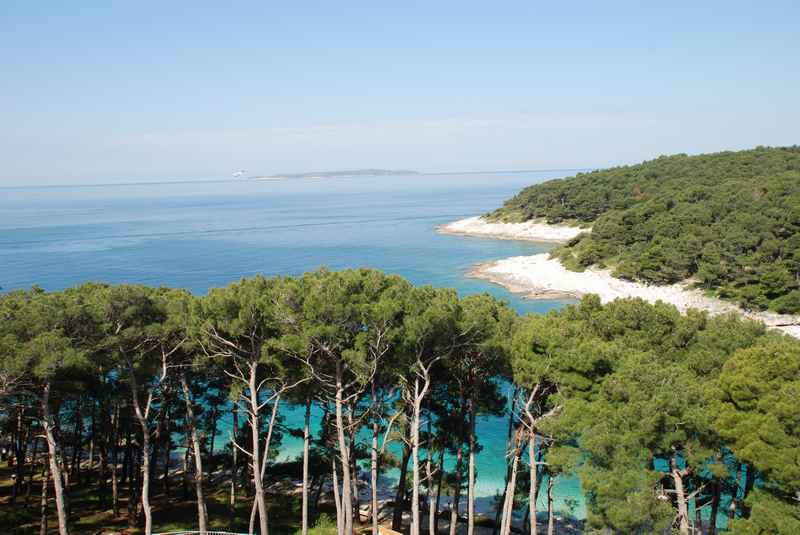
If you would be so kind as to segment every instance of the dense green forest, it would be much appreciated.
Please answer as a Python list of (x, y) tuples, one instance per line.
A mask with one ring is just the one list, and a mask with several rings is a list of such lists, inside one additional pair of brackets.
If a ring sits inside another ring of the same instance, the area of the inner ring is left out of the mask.
[[(560, 311), (522, 317), (490, 295), (460, 297), (452, 290), (412, 286), (401, 278), (366, 269), (339, 272), (322, 270), (296, 278), (247, 278), (198, 298), (183, 290), (126, 285), (87, 284), (60, 292), (15, 291), (0, 296), (0, 436), (11, 450), (0, 472), (0, 522), (13, 533), (95, 533), (127, 527), (137, 533), (183, 528), (286, 533), (376, 533), (381, 522), (408, 533), (454, 533), (460, 523), (471, 535), (479, 524), (501, 535), (553, 533), (552, 485), (561, 474), (578, 474), (587, 497), (586, 529), (609, 533), (688, 533), (704, 524), (707, 533), (717, 532), (713, 518), (729, 519), (727, 529), (742, 534), (800, 533), (800, 343), (735, 316), (711, 318), (696, 311), (683, 316), (669, 305), (624, 299), (603, 306), (595, 296)], [(506, 492), (498, 500), (495, 520), (475, 515), (475, 453), (482, 447), (475, 420), (488, 413), (508, 417), (506, 468)], [(381, 474), (391, 467), (401, 470), (392, 501), (382, 510), (376, 493)], [(278, 463), (275, 455), (287, 433), (303, 438), (303, 454), (296, 462)], [(300, 430), (285, 426), (280, 409), (291, 404), (306, 414)], [(217, 432), (222, 413), (234, 422), (229, 434)], [(169, 460), (180, 450), (183, 471), (170, 472)], [(318, 433), (310, 425), (312, 409), (323, 413)], [(512, 525), (513, 510), (526, 510), (523, 524)], [(370, 503), (360, 504), (358, 489), (370, 488)], [(441, 496), (449, 496), (458, 507), (440, 508)], [(538, 495), (548, 497), (545, 511), (536, 510)], [(293, 479), (303, 482), (299, 492), (291, 492)], [(393, 441), (400, 450), (395, 455), (386, 446)]]
[(550, 181), (526, 188), (489, 217), (510, 222), (541, 218), (551, 223), (570, 223), (592, 227), (591, 233), (582, 234), (557, 253), (568, 268), (581, 269), (594, 264), (613, 268), (615, 275), (624, 278), (662, 284), (693, 278), (702, 286), (749, 309), (769, 309), (783, 313), (800, 313), (800, 146), (781, 148), (766, 148), (692, 156), (683, 155), (665, 156), (639, 164), (580, 174), (570, 178)]

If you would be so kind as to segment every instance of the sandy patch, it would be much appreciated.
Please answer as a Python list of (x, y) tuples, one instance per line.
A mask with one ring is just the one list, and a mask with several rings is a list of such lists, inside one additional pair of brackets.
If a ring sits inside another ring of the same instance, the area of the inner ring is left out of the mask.
[(505, 287), (513, 292), (523, 294), (532, 299), (550, 299), (562, 297), (580, 297), (587, 294), (597, 294), (604, 303), (620, 298), (640, 298), (651, 303), (659, 301), (671, 304), (684, 313), (689, 309), (697, 309), (706, 311), (713, 315), (735, 312), (747, 317), (764, 322), (769, 327), (780, 330), (794, 337), (800, 337), (800, 316), (782, 315), (769, 312), (746, 311), (734, 304), (706, 295), (700, 290), (691, 288), (687, 282), (660, 286), (628, 281), (613, 277), (608, 269), (590, 268), (582, 272), (569, 271), (557, 260), (545, 254), (515, 257), (478, 265), (467, 276), (485, 279)]
[(530, 221), (519, 223), (489, 222), (482, 217), (478, 216), (460, 220), (437, 227), (438, 231), (443, 233), (492, 238), (557, 243), (565, 243), (583, 232), (587, 232), (590, 230), (564, 225), (550, 225), (540, 221)]

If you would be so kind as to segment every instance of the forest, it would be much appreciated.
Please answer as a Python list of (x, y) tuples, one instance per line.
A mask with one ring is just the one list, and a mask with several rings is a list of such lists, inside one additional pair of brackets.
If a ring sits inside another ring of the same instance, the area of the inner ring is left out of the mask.
[[(567, 474), (579, 477), (587, 503), (586, 532), (632, 534), (717, 532), (717, 517), (731, 534), (800, 534), (800, 346), (797, 341), (735, 316), (710, 317), (697, 311), (682, 315), (672, 306), (625, 299), (602, 305), (594, 295), (547, 315), (519, 316), (503, 302), (485, 294), (461, 297), (454, 290), (413, 286), (402, 278), (367, 269), (335, 272), (323, 269), (297, 277), (252, 276), (197, 297), (182, 289), (90, 283), (60, 291), (13, 291), (0, 295), (0, 438), (5, 450), (0, 468), (0, 523), (13, 533), (151, 533), (176, 529), (227, 529), (250, 533), (377, 534), (379, 524), (413, 535), (440, 533), (553, 534), (556, 528), (551, 496), (554, 478)], [(475, 513), (476, 455), (483, 445), (475, 421), (489, 413), (509, 419), (505, 464), (505, 492), (498, 498), (493, 519)], [(724, 169), (728, 155), (697, 159), (674, 157), (593, 177), (635, 175), (643, 169), (689, 169), (706, 160), (709, 168)], [(799, 156), (796, 150), (741, 153), (736, 158), (773, 169)], [(303, 454), (289, 463), (276, 460), (283, 439), (290, 435), (303, 439)], [(378, 499), (378, 483), (389, 469), (400, 470), (390, 502)], [(557, 217), (592, 221), (606, 208), (585, 206)], [(282, 417), (284, 407), (296, 407), (304, 416), (300, 428), (289, 426)], [(624, 192), (609, 196), (608, 204), (624, 212)], [(648, 187), (657, 179), (640, 183), (644, 197), (662, 198)], [(219, 431), (223, 414), (233, 422), (232, 430)], [(312, 414), (322, 414), (317, 433), (311, 424)], [(627, 204), (639, 211), (655, 200)], [(775, 199), (767, 182), (763, 198)], [(525, 520), (511, 523), (514, 510)]]
[(568, 268), (580, 270), (592, 265), (611, 268), (616, 277), (659, 284), (670, 284), (688, 279), (720, 297), (734, 301), (744, 308), (794, 314), (800, 311), (800, 146), (791, 146), (689, 156), (682, 154), (662, 157), (639, 164), (585, 173), (528, 187), (490, 215), (491, 219), (514, 222), (536, 219), (591, 227), (591, 232), (582, 234), (555, 253)]

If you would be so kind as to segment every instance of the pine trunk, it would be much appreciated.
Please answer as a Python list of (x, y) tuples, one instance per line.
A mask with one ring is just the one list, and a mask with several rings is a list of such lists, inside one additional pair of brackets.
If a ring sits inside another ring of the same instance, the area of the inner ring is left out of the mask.
[(319, 483), (315, 486), (317, 486), (317, 490), (315, 491), (314, 500), (313, 499), (314, 505), (314, 511), (318, 511), (319, 507), (319, 500), (320, 502), (322, 492), (326, 479), (324, 476), (320, 475), (314, 477), (314, 480), (319, 480)]
[(204, 476), (202, 463), (201, 450), (198, 436), (194, 409), (188, 384), (185, 373), (182, 373), (180, 378), (183, 391), (188, 423), (191, 435), (191, 440), (194, 452), (195, 470), (195, 478), (194, 476), (198, 516), (198, 523), (199, 531), (203, 532), (207, 531), (208, 519), (203, 486)]
[(47, 535), (48, 523), (48, 491), (49, 467), (48, 463), (45, 463), (42, 478), (40, 505), (40, 535)]
[(453, 491), (453, 497), (451, 507), (449, 535), (456, 535), (456, 531), (459, 518), (459, 509), (461, 493), (462, 481), (463, 451), (462, 444), (459, 444), (457, 454), (455, 468), (455, 483)]
[(111, 471), (112, 497), (112, 511), (114, 518), (118, 518), (120, 514), (119, 511), (119, 493), (117, 472), (118, 462), (118, 449), (119, 413), (119, 407), (115, 406), (113, 415), (112, 428), (112, 435), (111, 439), (112, 451), (110, 452), (112, 456)]
[(107, 487), (108, 483), (109, 463), (108, 439), (106, 437), (99, 445), (99, 471), (100, 493), (100, 503), (104, 505), (106, 502)]
[(122, 465), (121, 479), (120, 483), (124, 485), (130, 477), (131, 466), (132, 462), (131, 453), (131, 436), (130, 423), (128, 422), (125, 427), (125, 445), (123, 454)]
[[(411, 449), (408, 443), (406, 442), (403, 447), (403, 455), (400, 467), (400, 475), (398, 481), (398, 485), (395, 497), (395, 502), (393, 514), (392, 529), (396, 531), (400, 530), (402, 526), (402, 518), (405, 500), (406, 485), (408, 469), (408, 465), (411, 455)], [(410, 440), (410, 426), (407, 426), (405, 432), (407, 441)]]
[(441, 495), (443, 478), (445, 470), (444, 467), (444, 456), (445, 450), (443, 447), (440, 451), (440, 455), (438, 464), (438, 468), (439, 472), (437, 477), (435, 505), (434, 510), (436, 511), (437, 515), (434, 522), (434, 533), (438, 533), (438, 529), (439, 521), (438, 512), (440, 509)]
[(150, 483), (150, 433), (148, 423), (145, 414), (142, 410), (138, 398), (138, 387), (133, 368), (131, 364), (130, 369), (130, 383), (132, 394), (132, 398), (135, 415), (141, 428), (142, 436), (141, 497), (141, 502), (143, 511), (145, 518), (145, 535), (152, 535), (152, 513), (149, 499)]
[(734, 489), (732, 495), (730, 504), (728, 508), (728, 516), (730, 520), (733, 520), (736, 516), (738, 505), (739, 496), (738, 495), (741, 482), (742, 474), (742, 464), (738, 464), (737, 468), (737, 472)]
[(339, 490), (338, 473), (335, 455), (332, 459), (332, 477), (333, 493), (337, 518), (337, 535), (344, 535), (345, 528), (344, 523), (344, 516), (342, 510), (342, 504)]
[(171, 488), (169, 475), (171, 455), (171, 447), (172, 443), (171, 438), (171, 414), (168, 409), (165, 416), (164, 429), (165, 433), (164, 440), (164, 451), (163, 482), (162, 486), (165, 497), (169, 497)]
[(468, 496), (468, 526), (467, 535), (473, 535), (475, 524), (475, 466), (476, 444), (476, 411), (474, 401), (470, 399), (469, 404), (469, 453)]
[(513, 507), (515, 495), (516, 483), (516, 479), (518, 471), (518, 467), (522, 451), (521, 437), (517, 437), (515, 449), (511, 452), (512, 458), (509, 477), (505, 492), (505, 499), (503, 505), (503, 510), (500, 535), (510, 535), (513, 516)]
[[(62, 484), (63, 492), (63, 498), (66, 514), (67, 521), (69, 521), (71, 514), (70, 489), (70, 482), (68, 466), (66, 461), (67, 457), (64, 440), (58, 440), (58, 444), (60, 451), (59, 460), (60, 458), (59, 466), (61, 469)], [(54, 433), (56, 437), (61, 437), (62, 435), (59, 417), (59, 411), (57, 408), (56, 411), (53, 415), (54, 425)]]
[(529, 509), (530, 535), (538, 535), (537, 520), (537, 510), (538, 488), (538, 467), (536, 455), (536, 439), (534, 432), (529, 432), (529, 454), (530, 476), (529, 503)]
[(437, 510), (436, 507), (435, 494), (433, 482), (433, 445), (432, 422), (429, 416), (427, 424), (427, 429), (428, 439), (426, 451), (426, 473), (428, 510), (428, 531), (429, 535), (434, 535), (436, 532), (435, 527)]
[(238, 418), (238, 408), (239, 398), (234, 403), (232, 409), (232, 414), (233, 424), (231, 444), (232, 456), (232, 461), (230, 481), (230, 493), (229, 504), (232, 517), (235, 513), (237, 474), (238, 466), (237, 464), (238, 448), (233, 444), (238, 436), (239, 421)]
[(552, 493), (554, 482), (554, 478), (553, 474), (548, 474), (547, 493), (547, 501), (548, 523), (548, 528), (547, 535), (555, 535), (555, 520), (553, 504), (553, 497)]
[[(378, 535), (379, 510), (378, 509), (378, 484), (379, 434), (379, 424), (377, 419), (373, 418), (372, 427), (372, 440), (370, 470), (371, 500), (371, 509), (372, 535)], [(377, 404), (377, 398), (375, 385), (373, 381), (372, 390), (372, 402), (374, 408)]]
[[(358, 473), (358, 468), (355, 457), (355, 448), (349, 447), (349, 457), (351, 476), (352, 477), (351, 484), (354, 516), (358, 523), (362, 523), (361, 512)], [(352, 405), (347, 408), (348, 420), (348, 428), (354, 435), (356, 427), (353, 420), (353, 414), (355, 409)], [(353, 438), (351, 437), (351, 443), (353, 442)]]
[(189, 468), (191, 453), (190, 435), (186, 434), (185, 437), (185, 446), (182, 464), (182, 476), (181, 483), (183, 500), (189, 500), (188, 480)]
[(210, 438), (209, 451), (210, 464), (212, 471), (215, 467), (215, 462), (214, 464), (213, 459), (215, 452), (215, 445), (217, 430), (218, 409), (218, 405), (219, 404), (215, 403), (212, 410), (210, 430), (211, 434)]
[(82, 448), (83, 425), (82, 408), (81, 398), (79, 397), (75, 410), (74, 436), (72, 458), (70, 469), (70, 479), (79, 483), (80, 473), (80, 467)]
[(689, 535), (690, 531), (688, 507), (683, 480), (683, 473), (678, 469), (676, 460), (673, 456), (671, 459), (671, 473), (675, 489), (675, 495), (677, 503), (679, 526), (679, 530), (682, 535)]
[(138, 451), (131, 451), (130, 465), (128, 477), (128, 491), (129, 496), (128, 503), (128, 524), (131, 529), (136, 529), (138, 523), (140, 523), (142, 511), (141, 510), (141, 458)]
[(95, 415), (95, 404), (93, 400), (90, 421), (90, 426), (89, 430), (90, 434), (89, 451), (88, 460), (87, 483), (88, 484), (94, 468), (94, 459), (96, 430)]
[(703, 529), (702, 516), (701, 505), (699, 502), (699, 494), (694, 497), (694, 508), (695, 518), (694, 525), (692, 531), (694, 533), (698, 533), (703, 534)]
[(308, 535), (309, 527), (309, 518), (308, 514), (309, 504), (309, 466), (310, 444), (310, 424), (312, 399), (310, 395), (306, 398), (306, 405), (305, 409), (303, 433), (303, 477), (302, 500), (302, 530), (301, 535)]
[(30, 469), (26, 487), (25, 501), (26, 507), (29, 505), (30, 497), (32, 489), (33, 480), (35, 476), (36, 468), (36, 460), (38, 452), (38, 446), (39, 442), (38, 437), (34, 437), (32, 447)]
[(336, 384), (335, 413), (340, 458), (342, 469), (342, 494), (341, 499), (344, 531), (344, 535), (353, 535), (353, 517), (351, 484), (350, 461), (349, 448), (345, 436), (344, 428), (343, 405), (343, 393), (342, 370), (341, 362), (337, 361), (336, 370)]
[(464, 424), (464, 419), (466, 415), (466, 402), (462, 391), (460, 397), (460, 408), (459, 420), (460, 430), (455, 468), (455, 485), (451, 507), (449, 535), (456, 535), (457, 526), (459, 518), (459, 511), (462, 483), (463, 459), (463, 446), (466, 436), (466, 427)]
[(48, 381), (44, 386), (43, 395), (41, 405), (43, 418), (42, 421), (48, 446), (49, 460), (49, 468), (53, 482), (59, 529), (59, 535), (68, 535), (67, 514), (64, 497), (64, 490), (62, 484), (62, 472), (57, 459), (57, 445), (54, 437), (53, 428), (53, 420), (49, 406), (49, 398), (51, 385)]
[(17, 412), (16, 430), (14, 438), (15, 474), (16, 476), (12, 488), (12, 493), (10, 503), (14, 504), (19, 493), (24, 479), (24, 470), (27, 453), (27, 434), (24, 429), (23, 424), (23, 413), (24, 409), (20, 406)]
[(717, 531), (717, 517), (719, 512), (721, 485), (719, 481), (716, 481), (714, 485), (712, 499), (710, 518), (709, 524), (708, 535), (716, 535)]
[[(512, 403), (509, 415), (507, 433), (506, 453), (510, 458), (512, 446), (512, 439), (516, 409), (518, 398), (519, 386), (515, 385), (511, 396)], [(511, 466), (509, 462), (507, 466), (505, 480), (505, 484), (502, 496), (497, 508), (495, 518), (495, 525), (492, 533), (496, 535), (501, 527), (501, 516), (503, 512), (503, 508), (500, 504), (505, 504), (506, 498), (506, 491), (511, 473)]]
[(411, 518), (410, 535), (419, 535), (420, 523), (419, 500), (420, 475), (419, 462), (419, 437), (420, 415), (421, 410), (420, 401), (420, 389), (419, 380), (417, 377), (414, 384), (414, 399), (412, 420), (411, 425), (412, 459), (411, 457), (412, 469), (412, 485)]
[(260, 454), (260, 433), (259, 402), (257, 384), (257, 364), (253, 362), (250, 366), (249, 386), (250, 396), (250, 419), (252, 439), (252, 466), (255, 494), (255, 505), (258, 509), (260, 530), (260, 535), (268, 535), (267, 512), (266, 502), (261, 471), (262, 460)]

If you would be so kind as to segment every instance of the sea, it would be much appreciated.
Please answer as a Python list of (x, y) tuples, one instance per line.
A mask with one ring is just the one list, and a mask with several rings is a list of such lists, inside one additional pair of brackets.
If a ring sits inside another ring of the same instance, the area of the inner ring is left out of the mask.
[[(365, 266), (401, 275), (415, 284), (454, 288), (463, 295), (487, 292), (507, 302), (520, 313), (543, 313), (566, 306), (567, 300), (526, 300), (488, 282), (464, 276), (474, 264), (502, 258), (542, 253), (553, 245), (437, 234), (437, 225), (493, 210), (525, 186), (575, 173), (574, 171), (543, 171), (289, 179), (285, 180), (211, 180), (85, 185), (0, 188), (0, 285), (2, 291), (39, 286), (47, 290), (58, 290), (88, 281), (182, 287), (198, 295), (251, 275), (296, 275), (325, 266), (335, 270)], [(480, 417), (477, 432), (482, 449), (477, 457), (477, 509), (489, 510), (504, 486), (507, 417)], [(585, 507), (578, 479), (561, 475), (554, 483), (555, 508), (564, 515), (585, 518)], [(301, 452), (301, 441), (286, 434), (280, 446), (280, 459), (291, 459)], [(302, 409), (286, 406), (282, 412), (286, 427), (301, 427)], [(231, 421), (223, 420), (220, 425), (225, 437)]]

